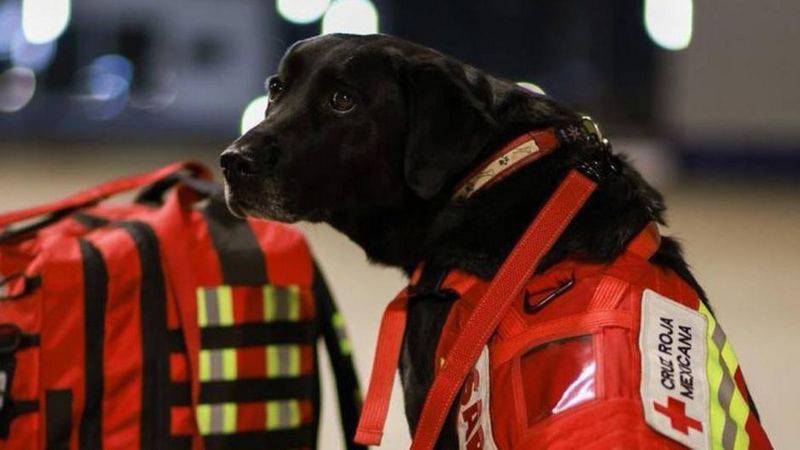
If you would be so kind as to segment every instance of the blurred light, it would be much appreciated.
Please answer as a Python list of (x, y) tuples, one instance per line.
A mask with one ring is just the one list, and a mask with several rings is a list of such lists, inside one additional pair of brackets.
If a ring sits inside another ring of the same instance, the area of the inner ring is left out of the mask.
[(12, 40), (10, 48), (10, 58), (15, 66), (26, 67), (38, 72), (48, 67), (55, 55), (56, 45), (53, 41), (40, 44), (32, 44), (26, 40), (20, 30)]
[(0, 74), (0, 112), (10, 113), (18, 111), (27, 105), (34, 95), (36, 86), (36, 78), (34, 72), (28, 68), (18, 67), (14, 67)]
[(36, 44), (40, 44), (52, 41), (58, 38), (64, 31), (69, 23), (71, 12), (71, 0), (22, 0), (22, 28), (26, 39), (31, 43)]
[(277, 10), (280, 15), (288, 21), (299, 24), (307, 24), (318, 20), (325, 12), (330, 4), (330, 0), (277, 0)]
[(336, 0), (330, 6), (324, 16), (322, 22), (322, 34), (338, 33), (361, 34), (368, 34), (377, 33), (379, 28), (379, 18), (377, 10), (372, 2), (368, 0)]
[(111, 54), (98, 57), (90, 64), (90, 70), (96, 73), (106, 73), (116, 75), (124, 79), (128, 82), (132, 81), (133, 75), (133, 65), (131, 61), (125, 57), (117, 54)]
[(268, 103), (268, 96), (261, 96), (251, 101), (244, 110), (241, 121), (241, 134), (243, 134), (264, 120), (266, 110)]
[(89, 94), (93, 100), (103, 101), (107, 101), (120, 96), (128, 91), (133, 73), (133, 66), (131, 62), (123, 56), (117, 55), (105, 55), (95, 59), (89, 66), (86, 82), (86, 86)]
[(669, 50), (681, 50), (687, 48), (692, 38), (693, 16), (693, 0), (645, 0), (645, 25), (648, 34), (657, 45)]
[(17, 2), (7, 2), (0, 2), (0, 59), (7, 58), (11, 50), (12, 43), (15, 36), (21, 29), (21, 11)]
[(518, 82), (517, 84), (521, 87), (528, 90), (541, 95), (546, 95), (545, 91), (539, 86), (533, 83), (529, 82)]
[(126, 58), (120, 55), (111, 54), (98, 57), (85, 69), (79, 73), (82, 78), (83, 94), (77, 97), (82, 104), (86, 115), (90, 118), (98, 120), (108, 120), (117, 116), (127, 107), (130, 96), (130, 87), (133, 76), (133, 64)]

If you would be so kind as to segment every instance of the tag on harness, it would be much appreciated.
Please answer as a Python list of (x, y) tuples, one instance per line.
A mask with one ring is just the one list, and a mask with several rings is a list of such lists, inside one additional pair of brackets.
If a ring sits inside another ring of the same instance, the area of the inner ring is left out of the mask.
[(650, 290), (645, 290), (642, 299), (640, 341), (642, 372), (640, 389), (646, 422), (658, 432), (694, 450), (705, 450), (710, 448), (709, 391), (706, 369), (707, 348), (706, 337), (707, 322), (701, 314)]

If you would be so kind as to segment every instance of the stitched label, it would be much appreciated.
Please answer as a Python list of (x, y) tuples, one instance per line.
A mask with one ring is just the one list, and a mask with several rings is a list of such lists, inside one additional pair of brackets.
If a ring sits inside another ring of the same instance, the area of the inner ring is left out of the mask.
[(707, 350), (706, 335), (707, 321), (701, 314), (651, 290), (644, 290), (642, 301), (640, 341), (642, 376), (640, 389), (646, 422), (656, 431), (692, 449), (710, 449), (709, 398), (706, 365)]
[(457, 419), (457, 430), (460, 450), (496, 450), (497, 448), (493, 439), (490, 409), (490, 374), (489, 365), (490, 361), (488, 347), (485, 346), (476, 364), (466, 379), (460, 395)]

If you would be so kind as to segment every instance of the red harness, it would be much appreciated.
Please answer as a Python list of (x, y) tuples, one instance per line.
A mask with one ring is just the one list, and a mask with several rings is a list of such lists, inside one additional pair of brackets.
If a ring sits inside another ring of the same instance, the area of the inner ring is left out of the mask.
[[(675, 273), (648, 261), (659, 247), (660, 237), (655, 223), (645, 228), (614, 261), (600, 265), (566, 259), (533, 278), (538, 265), (591, 195), (605, 172), (602, 149), (592, 161), (569, 173), (532, 222), (488, 285), (469, 274), (451, 270), (442, 285), (460, 295), (448, 316), (435, 354), (438, 365), (414, 434), (411, 450), (433, 449), (456, 396), (461, 394), (455, 427), (462, 449), (644, 448), (673, 449), (747, 448), (764, 449), (772, 448), (752, 404), (739, 364), (718, 323), (691, 286)], [(372, 375), (355, 440), (361, 444), (380, 444), (406, 324), (407, 288), (389, 304), (382, 320)], [(605, 143), (592, 122), (528, 133), (503, 148), (456, 189), (456, 202), (555, 149), (558, 143), (580, 139), (596, 145)], [(411, 281), (413, 286), (421, 271), (419, 267)], [(503, 399), (492, 407), (490, 397)]]
[[(432, 449), (438, 438), (449, 410), (465, 378), (475, 364), (483, 348), (513, 301), (521, 292), (539, 264), (596, 188), (596, 183), (578, 171), (573, 169), (567, 176), (530, 225), (502, 265), (453, 345), (428, 392), (411, 446), (413, 450)], [(372, 374), (355, 441), (367, 445), (380, 445), (406, 322), (406, 304), (407, 292), (403, 290), (387, 308), (381, 324)], [(538, 132), (529, 133), (511, 142), (459, 187), (457, 195), (470, 196), (476, 189), (463, 190), (494, 163), (508, 157), (521, 146), (532, 143), (537, 149), (516, 160), (508, 169), (512, 171), (555, 149), (559, 143), (554, 128)], [(489, 183), (500, 174), (491, 173)], [(504, 176), (510, 172), (503, 170)]]

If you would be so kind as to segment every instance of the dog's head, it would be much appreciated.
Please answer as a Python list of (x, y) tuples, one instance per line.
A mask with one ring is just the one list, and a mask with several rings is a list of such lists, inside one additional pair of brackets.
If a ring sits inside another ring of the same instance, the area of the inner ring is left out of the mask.
[(299, 42), (290, 48), (280, 63), (278, 73), (266, 80), (269, 101), (264, 120), (233, 143), (220, 157), (226, 181), (226, 196), (230, 209), (239, 215), (248, 214), (283, 221), (309, 220), (321, 221), (356, 209), (391, 210), (408, 201), (426, 201), (442, 194), (468, 168), (494, 135), (499, 100), (511, 89), (523, 96), (533, 95), (507, 82), (499, 80), (435, 51), (389, 36), (326, 35)]

